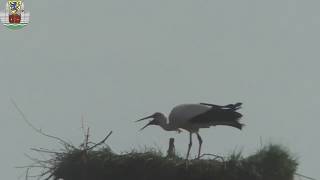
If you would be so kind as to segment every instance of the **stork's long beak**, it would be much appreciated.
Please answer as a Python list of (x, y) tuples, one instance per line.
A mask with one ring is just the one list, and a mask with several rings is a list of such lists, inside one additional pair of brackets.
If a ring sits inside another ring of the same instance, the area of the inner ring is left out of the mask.
[[(150, 116), (145, 117), (134, 122), (137, 122), (151, 118), (154, 118), (154, 115), (150, 115)], [(141, 131), (150, 125), (154, 124), (154, 121), (153, 120), (151, 121), (150, 122), (140, 129), (140, 131)]]
[(153, 121), (150, 121), (150, 122), (140, 129), (140, 131), (141, 131), (150, 125), (151, 125)]
[(152, 115), (145, 117), (134, 122), (137, 122), (151, 118), (153, 118), (153, 115)]

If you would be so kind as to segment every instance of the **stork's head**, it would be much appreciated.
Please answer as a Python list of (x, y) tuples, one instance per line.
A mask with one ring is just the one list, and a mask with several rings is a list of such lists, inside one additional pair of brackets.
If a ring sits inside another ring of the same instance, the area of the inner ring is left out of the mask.
[(166, 119), (165, 115), (159, 112), (157, 112), (149, 116), (143, 118), (136, 121), (137, 122), (144, 120), (151, 119), (152, 117), (152, 120), (147, 124), (139, 130), (142, 130), (150, 125), (157, 125), (161, 126), (162, 124), (166, 123)]

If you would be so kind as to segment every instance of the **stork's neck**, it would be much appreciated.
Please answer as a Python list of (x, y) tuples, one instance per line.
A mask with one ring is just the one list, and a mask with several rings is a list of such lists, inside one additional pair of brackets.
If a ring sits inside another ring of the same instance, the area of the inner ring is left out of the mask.
[(161, 118), (159, 126), (160, 125), (164, 130), (169, 131), (173, 131), (177, 129), (175, 128), (171, 125), (172, 124), (167, 123), (167, 117), (163, 115)]

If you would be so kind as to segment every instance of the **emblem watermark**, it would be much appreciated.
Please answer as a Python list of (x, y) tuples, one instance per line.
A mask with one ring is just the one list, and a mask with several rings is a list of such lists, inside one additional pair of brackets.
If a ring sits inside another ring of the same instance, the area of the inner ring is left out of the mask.
[(0, 20), (3, 25), (11, 29), (15, 30), (20, 29), (24, 27), (29, 23), (30, 19), (30, 13), (25, 11), (24, 2), (21, 0), (8, 0), (6, 4), (5, 9), (4, 11), (0, 11)]

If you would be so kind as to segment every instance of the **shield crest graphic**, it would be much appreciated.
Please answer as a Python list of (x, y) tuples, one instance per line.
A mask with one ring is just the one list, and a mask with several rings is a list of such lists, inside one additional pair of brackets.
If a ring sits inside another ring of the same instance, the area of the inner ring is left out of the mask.
[(2, 24), (11, 29), (15, 29), (14, 30), (23, 28), (24, 27), (29, 23), (30, 18), (30, 14), (29, 12), (25, 12), (24, 6), (24, 2), (21, 0), (8, 0), (4, 11), (0, 12), (0, 19), (2, 23)]

